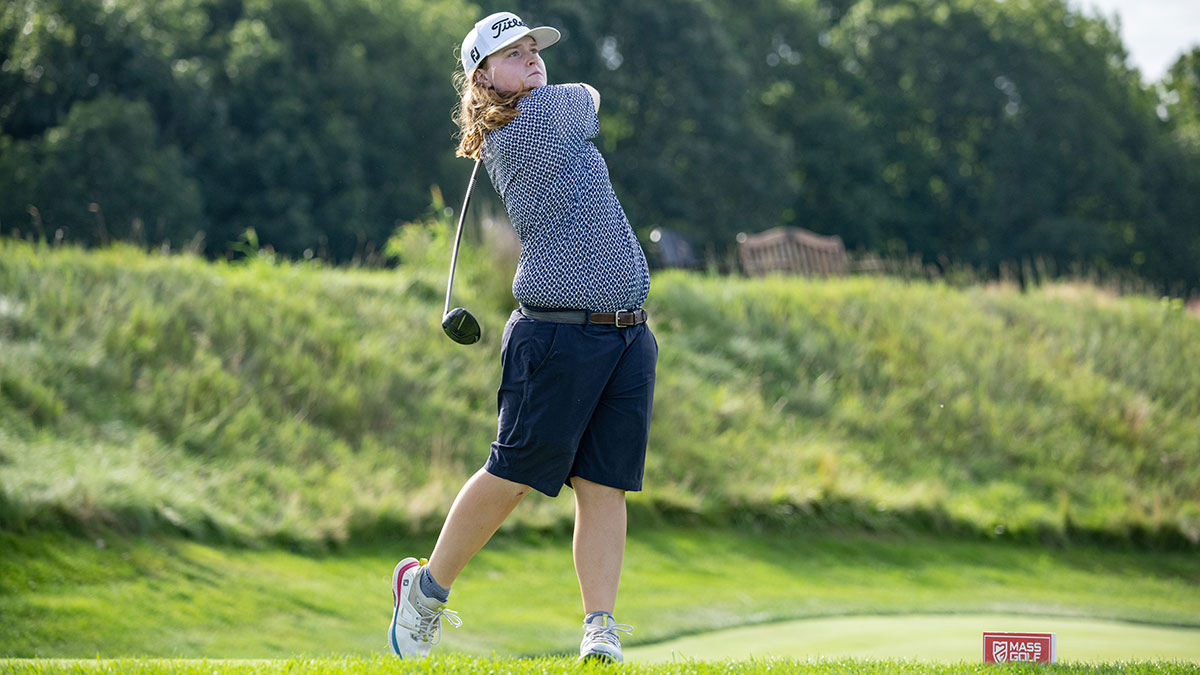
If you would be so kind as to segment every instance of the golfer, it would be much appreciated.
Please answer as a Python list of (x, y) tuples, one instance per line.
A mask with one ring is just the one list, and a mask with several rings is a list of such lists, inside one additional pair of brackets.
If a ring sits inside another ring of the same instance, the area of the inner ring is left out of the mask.
[(459, 616), (445, 607), (454, 580), (531, 489), (555, 497), (564, 484), (572, 488), (576, 507), (573, 552), (584, 615), (580, 658), (623, 661), (619, 633), (633, 630), (613, 619), (627, 534), (625, 492), (641, 490), (658, 349), (641, 307), (650, 290), (646, 258), (613, 191), (605, 162), (592, 140), (598, 134), (599, 93), (586, 84), (549, 85), (541, 51), (558, 41), (561, 33), (552, 27), (528, 28), (517, 15), (503, 11), (480, 20), (464, 39), (461, 50), (462, 72), (455, 77), (462, 98), (455, 116), (461, 132), (457, 155), (482, 160), (516, 230), (522, 248), (512, 290), (519, 304), (504, 328), (501, 346), (502, 376), (498, 394), (498, 432), (485, 465), (467, 481), (453, 503), (428, 563), (406, 557), (393, 573), (394, 611), (388, 637), (392, 651), (403, 657), (424, 657), (440, 639), (441, 619), (460, 626)]

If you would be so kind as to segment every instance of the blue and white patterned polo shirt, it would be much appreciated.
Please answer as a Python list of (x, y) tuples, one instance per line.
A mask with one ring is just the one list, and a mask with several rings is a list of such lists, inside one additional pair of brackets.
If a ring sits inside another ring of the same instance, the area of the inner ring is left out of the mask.
[(519, 114), (510, 124), (487, 133), (481, 153), (492, 183), (501, 197), (523, 248), (513, 282), (513, 296), (521, 303), (535, 307), (610, 311), (640, 308), (649, 292), (649, 274), (645, 256), (612, 187), (605, 161), (591, 140), (598, 134), (598, 119), (590, 93), (581, 84), (541, 86), (517, 103)]

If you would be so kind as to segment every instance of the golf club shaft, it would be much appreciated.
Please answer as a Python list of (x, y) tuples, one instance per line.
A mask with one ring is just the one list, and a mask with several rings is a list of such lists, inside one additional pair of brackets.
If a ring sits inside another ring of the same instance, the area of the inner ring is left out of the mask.
[(449, 312), (456, 264), (465, 218), (469, 203), (476, 181), (477, 173), (482, 160), (478, 159), (471, 174), (457, 226), (457, 230), (452, 251), (444, 310), (443, 316)]

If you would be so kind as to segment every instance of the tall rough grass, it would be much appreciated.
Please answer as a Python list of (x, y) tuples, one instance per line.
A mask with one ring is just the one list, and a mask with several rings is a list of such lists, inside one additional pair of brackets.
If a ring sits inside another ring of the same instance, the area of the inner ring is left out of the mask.
[[(673, 272), (655, 274), (648, 308), (661, 351), (645, 492), (631, 499), (641, 518), (687, 518), (721, 522), (950, 529), (991, 536), (1094, 537), (1187, 546), (1200, 542), (1200, 322), (1175, 301), (1113, 296), (1086, 285), (1047, 285), (1022, 292), (1010, 285), (968, 287), (880, 278), (750, 280)], [(448, 248), (444, 222), (435, 219), (405, 229), (392, 248), (399, 265), (393, 270), (334, 269), (258, 258), (232, 264), (144, 253), (123, 246), (93, 252), (0, 241), (0, 528), (105, 528), (178, 531), (206, 538), (317, 544), (436, 526), (462, 480), (483, 462), (494, 433), (500, 331), (511, 307), (511, 255), (497, 263), (485, 245), (469, 246), (460, 262), (455, 296), (484, 323), (483, 343), (465, 348), (443, 337), (439, 324)], [(521, 507), (514, 527), (568, 527), (570, 501), (534, 498)]]

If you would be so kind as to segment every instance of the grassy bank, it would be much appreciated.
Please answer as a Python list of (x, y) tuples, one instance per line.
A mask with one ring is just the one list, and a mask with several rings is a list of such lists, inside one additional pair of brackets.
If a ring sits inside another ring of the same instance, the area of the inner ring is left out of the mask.
[[(636, 515), (644, 520), (948, 532), (1030, 540), (1102, 540), (1194, 549), (1200, 534), (1200, 322), (1177, 303), (1108, 295), (1087, 286), (1048, 286), (1025, 292), (1006, 286), (958, 288), (880, 278), (751, 280), (671, 272), (655, 275), (648, 309), (662, 350), (645, 493), (631, 498)], [(510, 269), (468, 250), (455, 296), (485, 324), (483, 344), (466, 348), (447, 341), (437, 326), (444, 281), (444, 239), (414, 227), (396, 271), (345, 270), (253, 260), (234, 265), (118, 248), (89, 252), (0, 241), (0, 529), (18, 531), (181, 533), (208, 541), (277, 542), (314, 549), (400, 531), (425, 534), (435, 528), (459, 484), (485, 458), (494, 430), (499, 336), (510, 305)], [(552, 532), (570, 527), (570, 503), (533, 497), (523, 505), (510, 527)]]

